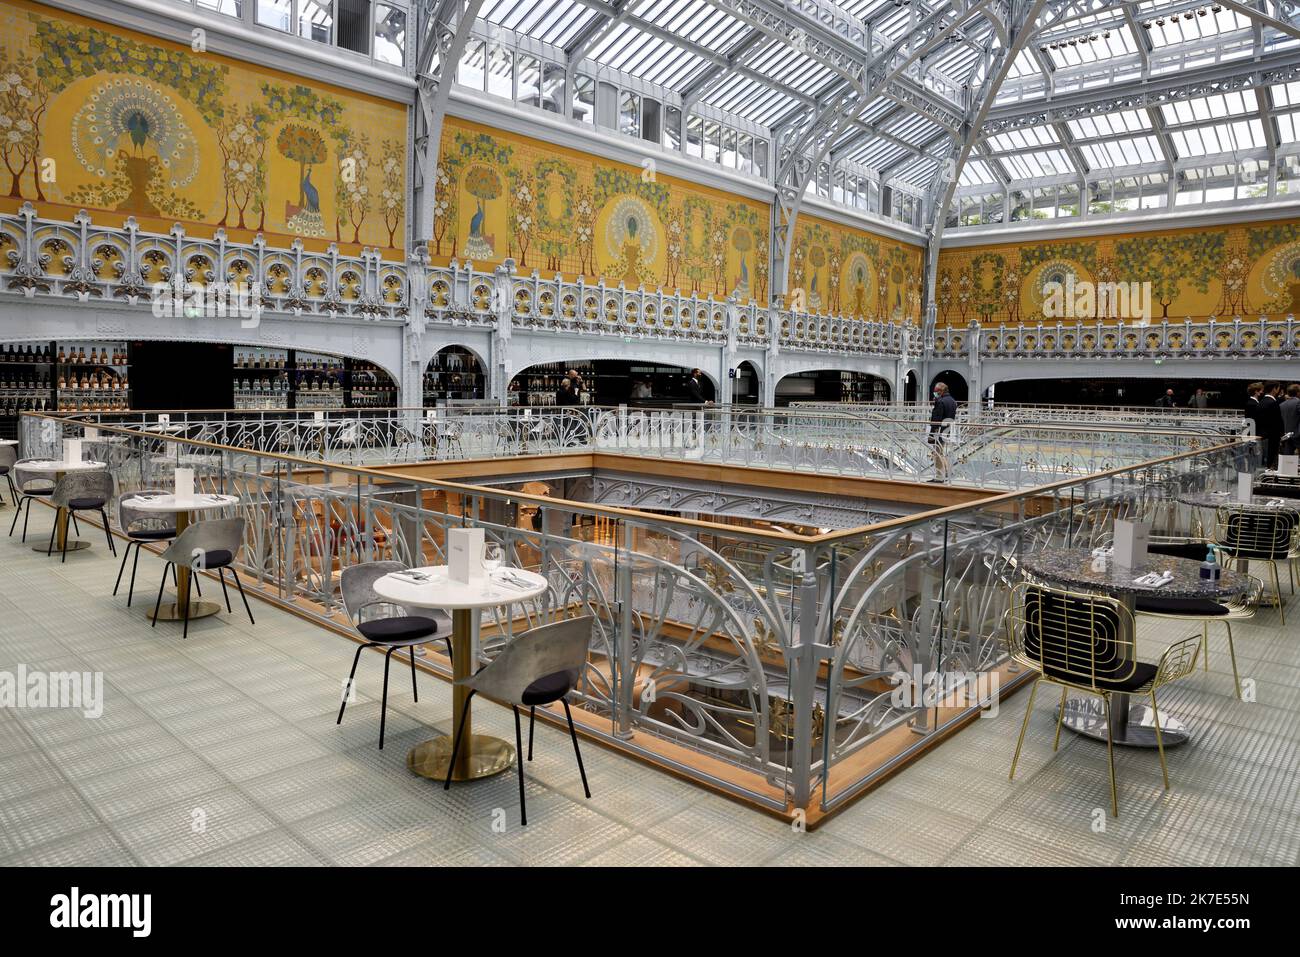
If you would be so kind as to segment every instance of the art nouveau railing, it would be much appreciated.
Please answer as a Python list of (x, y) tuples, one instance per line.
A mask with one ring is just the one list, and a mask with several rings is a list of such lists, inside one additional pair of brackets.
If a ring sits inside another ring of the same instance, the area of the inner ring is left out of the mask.
[[(1246, 448), (1224, 446), (1177, 455), (1163, 462), (990, 500), (976, 506), (817, 537), (698, 523), (511, 492), (418, 481), (400, 475), (203, 442), (167, 433), (109, 427), (87, 437), (81, 420), (28, 413), (21, 423), (24, 456), (60, 456), (64, 437), (81, 437), (90, 453), (109, 458), (119, 491), (171, 485), (178, 464), (194, 469), (200, 490), (239, 494), (235, 513), (247, 519), (240, 569), (264, 595), (346, 628), (337, 584), (343, 567), (380, 558), (417, 566), (442, 563), (446, 529), (474, 524), (505, 547), (509, 562), (535, 570), (551, 583), (547, 593), (507, 614), (484, 612), (479, 657), (488, 661), (514, 634), (535, 623), (589, 613), (597, 623), (576, 700), (581, 727), (683, 773), (780, 810), (836, 806), (981, 706), (979, 697), (959, 697), (996, 679), (1003, 690), (1021, 677), (1008, 668), (1000, 632), (1007, 591), (1017, 578), (1016, 556), (1043, 548), (1094, 541), (1115, 514), (1140, 514), (1150, 502), (1169, 503), (1177, 486), (1233, 483)], [(429, 646), (423, 660), (446, 676), (451, 673), (440, 646)], [(339, 692), (337, 683), (321, 682), (322, 701)], [(339, 647), (340, 675), (352, 649)]]
[[(585, 452), (599, 452), (815, 474), (917, 481), (943, 480), (972, 487), (1022, 489), (1205, 447), (1218, 439), (1202, 432), (1186, 429), (1100, 427), (1077, 421), (1068, 428), (994, 422), (956, 422), (949, 426), (943, 444), (933, 443), (929, 420), (909, 415), (834, 414), (798, 409), (748, 411), (732, 408), (652, 410), (584, 406), (580, 409), (352, 410), (333, 412), (174, 412), (166, 429), (183, 438), (252, 451), (287, 454), (313, 461), (376, 465)], [(69, 417), (85, 423), (133, 426), (160, 433), (155, 413), (78, 413)]]
[(972, 342), (978, 341), (980, 359), (1149, 359), (1208, 358), (1291, 359), (1300, 354), (1300, 325), (1292, 315), (1268, 317), (1192, 320), (1156, 320), (1146, 323), (1096, 321), (960, 327), (950, 326), (935, 330), (932, 353), (935, 358), (968, 359)]
[(143, 231), (132, 217), (121, 226), (97, 225), (84, 210), (70, 222), (41, 219), (29, 203), (16, 214), (0, 216), (0, 291), (89, 302), (117, 302), (169, 309), (168, 315), (187, 316), (195, 293), (218, 292), (230, 300), (226, 308), (243, 319), (251, 307), (278, 315), (332, 317), (399, 322), (421, 309), (427, 323), (498, 328), (508, 322), (523, 329), (585, 335), (610, 335), (768, 347), (774, 335), (784, 349), (894, 357), (906, 349), (915, 355), (919, 338), (914, 325), (797, 313), (736, 301), (551, 277), (517, 274), (504, 267), (484, 272), (465, 262), (432, 267), (423, 252), (408, 262), (385, 261), (375, 249), (345, 256), (333, 243), (323, 252), (310, 252), (297, 240), (285, 248), (270, 247), (260, 234), (250, 243), (233, 242), (220, 228), (210, 236), (193, 236), (178, 224), (165, 236)]

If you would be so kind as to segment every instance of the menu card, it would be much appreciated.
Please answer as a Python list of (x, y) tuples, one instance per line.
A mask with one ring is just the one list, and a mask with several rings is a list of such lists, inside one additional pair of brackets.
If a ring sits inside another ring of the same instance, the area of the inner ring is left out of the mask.
[(82, 439), (65, 438), (63, 444), (64, 458), (64, 462), (68, 464), (80, 463), (82, 460)]
[(314, 411), (314, 421), (319, 422), (323, 422), (325, 418), (325, 414), (324, 411)]
[(1135, 568), (1144, 562), (1147, 557), (1151, 523), (1116, 520), (1114, 524), (1114, 540), (1113, 557), (1116, 564), (1124, 568)]
[(160, 413), (158, 416), (158, 423), (161, 425), (168, 425), (170, 422), (170, 415), (167, 413)]
[(1238, 472), (1237, 501), (1244, 503), (1249, 503), (1253, 497), (1254, 477), (1253, 473), (1247, 472)]
[(1284, 476), (1297, 476), (1300, 472), (1300, 455), (1278, 455), (1278, 474)]
[(466, 584), (482, 578), (484, 574), (482, 561), (485, 539), (485, 534), (483, 528), (459, 528), (448, 530), (447, 537), (448, 574), (450, 580)]
[(194, 498), (194, 469), (177, 467), (175, 471), (175, 482), (174, 495), (177, 502), (188, 502)]

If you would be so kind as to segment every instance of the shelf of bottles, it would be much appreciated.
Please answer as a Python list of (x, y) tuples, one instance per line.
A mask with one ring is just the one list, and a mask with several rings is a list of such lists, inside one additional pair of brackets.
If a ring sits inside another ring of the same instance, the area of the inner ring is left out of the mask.
[(46, 411), (54, 408), (55, 397), (53, 382), (54, 356), (50, 343), (0, 343), (0, 438), (16, 438), (18, 417), (24, 411)]
[(841, 401), (845, 403), (860, 403), (881, 402), (889, 400), (889, 385), (885, 380), (867, 373), (840, 371)]
[(581, 382), (579, 390), (580, 403), (586, 405), (593, 404), (596, 375), (594, 365), (588, 361), (574, 364), (550, 363), (531, 366), (512, 380), (509, 391), (509, 404), (515, 406), (546, 407), (555, 405), (557, 393), (570, 370), (578, 371)]
[(245, 348), (235, 347), (233, 351), (233, 400), (235, 409), (254, 410), (277, 410), (290, 408), (290, 354), (289, 350), (258, 348)]
[(346, 407), (346, 389), (347, 369), (344, 360), (340, 357), (301, 351), (294, 351), (291, 377), (295, 408), (315, 410), (340, 409)]
[(452, 399), (484, 399), (486, 394), (484, 372), (477, 359), (470, 351), (458, 346), (449, 346), (435, 354), (426, 368), (423, 383), (424, 406), (431, 407), (441, 401)]
[(347, 365), (346, 405), (351, 408), (390, 408), (398, 405), (398, 394), (396, 384), (387, 372), (366, 361), (349, 359)]
[(130, 409), (129, 360), (127, 342), (61, 342), (56, 345), (54, 378), (57, 384), (56, 402), (59, 411), (117, 411)]

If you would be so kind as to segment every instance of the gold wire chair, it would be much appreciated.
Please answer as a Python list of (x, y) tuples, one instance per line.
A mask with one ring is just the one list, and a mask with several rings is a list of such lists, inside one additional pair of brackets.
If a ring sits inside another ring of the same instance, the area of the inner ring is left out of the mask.
[[(1285, 613), (1277, 565), (1279, 561), (1292, 562), (1300, 552), (1297, 545), (1297, 531), (1300, 527), (1300, 512), (1284, 508), (1229, 504), (1216, 508), (1215, 543), (1222, 552), (1243, 565), (1243, 570), (1248, 569), (1250, 561), (1259, 561), (1268, 565), (1277, 600), (1281, 623), (1285, 625)], [(1292, 589), (1294, 592), (1294, 566), (1291, 570)]]
[(1212, 622), (1221, 621), (1225, 624), (1237, 698), (1241, 699), (1241, 688), (1231, 625), (1231, 621), (1253, 618), (1263, 591), (1263, 581), (1252, 576), (1247, 576), (1248, 584), (1244, 592), (1224, 601), (1146, 598), (1138, 598), (1136, 612), (1139, 616), (1190, 622), (1199, 621), (1202, 626), (1203, 667), (1208, 673), (1209, 667), (1208, 625)]
[(1191, 636), (1169, 645), (1156, 665), (1138, 661), (1135, 656), (1135, 622), (1132, 614), (1116, 598), (1052, 589), (1028, 582), (1015, 587), (1008, 613), (1008, 641), (1012, 658), (1023, 667), (1036, 673), (1008, 778), (1013, 781), (1039, 682), (1044, 681), (1062, 687), (1053, 751), (1058, 750), (1068, 691), (1074, 690), (1102, 698), (1107, 732), (1107, 753), (1113, 816), (1118, 817), (1118, 806), (1111, 719), (1112, 694), (1149, 693), (1165, 789), (1169, 784), (1155, 691), (1192, 673), (1202, 641), (1201, 636)]

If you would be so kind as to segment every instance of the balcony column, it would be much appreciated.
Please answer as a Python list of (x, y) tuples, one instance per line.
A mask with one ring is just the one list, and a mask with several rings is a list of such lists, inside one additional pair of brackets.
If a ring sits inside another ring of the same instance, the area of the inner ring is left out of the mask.
[(514, 311), (514, 284), (515, 260), (508, 258), (495, 269), (491, 308), (495, 321), (488, 358), (489, 365), (486, 398), (496, 402), (504, 408), (508, 401), (509, 369), (509, 353)]

